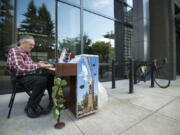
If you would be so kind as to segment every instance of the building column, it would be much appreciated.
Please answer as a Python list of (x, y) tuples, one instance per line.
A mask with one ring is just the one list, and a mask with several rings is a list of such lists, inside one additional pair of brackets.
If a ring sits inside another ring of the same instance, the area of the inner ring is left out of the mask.
[(173, 0), (150, 0), (150, 25), (151, 29), (150, 30), (151, 50), (151, 59), (166, 58), (164, 57), (168, 58), (169, 63), (169, 67), (168, 70), (170, 74), (170, 78), (172, 79), (176, 79), (176, 47), (175, 34), (176, 36), (175, 29), (175, 22), (174, 11), (175, 1)]
[(132, 50), (132, 54), (134, 59), (139, 60), (145, 61), (150, 60), (150, 26), (149, 9), (149, 0), (134, 0), (133, 3), (133, 37)]
[[(116, 61), (120, 62), (124, 61), (124, 25), (122, 24), (124, 22), (124, 6), (123, 2), (122, 2), (118, 0), (114, 0), (114, 12), (115, 18), (120, 19), (122, 23), (117, 22), (115, 22), (115, 57)], [(123, 65), (119, 65), (115, 67), (117, 68), (116, 71), (116, 77), (120, 77), (124, 78), (125, 66)]]

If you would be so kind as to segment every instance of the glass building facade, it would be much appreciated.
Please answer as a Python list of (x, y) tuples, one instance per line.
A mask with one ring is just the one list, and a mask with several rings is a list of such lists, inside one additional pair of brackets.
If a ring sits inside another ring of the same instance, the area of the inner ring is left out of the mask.
[[(88, 54), (95, 54), (99, 56), (100, 67), (99, 68), (99, 81), (107, 81), (111, 79), (111, 61), (114, 59), (118, 61), (127, 60), (132, 57), (131, 47), (132, 39), (132, 32), (133, 28), (132, 24), (133, 0), (62, 0), (1, 0), (0, 3), (0, 91), (3, 90), (10, 89), (10, 78), (5, 69), (8, 50), (15, 44), (16, 44), (20, 36), (24, 34), (28, 34), (34, 36), (35, 40), (35, 48), (32, 50), (31, 55), (34, 61), (51, 61), (55, 59), (55, 57), (60, 55), (62, 48), (68, 48), (69, 52), (74, 52), (76, 55), (85, 53)], [(117, 67), (116, 74), (117, 79), (127, 76), (127, 66), (121, 66)]]

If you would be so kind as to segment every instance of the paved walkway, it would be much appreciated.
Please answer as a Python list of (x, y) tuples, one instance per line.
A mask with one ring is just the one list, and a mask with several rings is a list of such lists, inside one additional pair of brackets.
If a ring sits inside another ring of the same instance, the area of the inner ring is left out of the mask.
[[(55, 123), (53, 119), (53, 114), (46, 115), (36, 119), (29, 119), (25, 114), (23, 109), (27, 101), (28, 96), (23, 93), (17, 94), (11, 117), (10, 119), (6, 119), (7, 114), (8, 110), (7, 106), (9, 101), (10, 95), (0, 95), (0, 135), (66, 135), (180, 135), (180, 76), (176, 81), (172, 81), (171, 85), (168, 89), (154, 88), (150, 88), (150, 82), (142, 83), (135, 85), (135, 92), (132, 94), (128, 94), (128, 80), (122, 80), (116, 82), (116, 89), (111, 89), (111, 82), (102, 83), (107, 90), (109, 96), (109, 100), (107, 104), (98, 110), (98, 112), (92, 115), (80, 119), (76, 119), (67, 109), (63, 114), (62, 119), (66, 124), (65, 128), (59, 130), (52, 128)], [(46, 105), (43, 101), (42, 103)]]

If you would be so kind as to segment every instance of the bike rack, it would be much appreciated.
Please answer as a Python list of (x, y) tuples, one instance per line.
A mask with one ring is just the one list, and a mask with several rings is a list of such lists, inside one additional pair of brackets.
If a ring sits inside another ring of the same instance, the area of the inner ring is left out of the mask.
[[(133, 82), (134, 78), (134, 61), (135, 60), (131, 59), (129, 61), (129, 92), (130, 94), (134, 92), (134, 86)], [(115, 83), (115, 60), (112, 60), (112, 89), (114, 89), (116, 84)], [(121, 64), (124, 62), (120, 63)]]
[[(129, 59), (129, 64), (128, 62), (129, 68), (129, 94), (130, 94), (134, 92), (134, 84), (137, 84), (136, 68), (138, 65), (139, 64), (149, 65), (150, 67), (150, 72), (151, 86), (149, 87), (154, 88), (155, 86), (154, 87), (155, 80), (154, 75), (155, 67), (156, 59), (151, 61), (136, 61), (132, 59)], [(115, 78), (115, 64), (116, 64), (115, 60), (112, 60), (112, 89), (116, 87)], [(125, 66), (125, 62), (120, 62), (120, 64), (124, 64)]]
[(154, 74), (154, 63), (156, 62), (152, 61), (150, 67), (151, 65), (151, 88), (152, 88), (156, 87), (154, 85), (154, 79), (155, 81)]
[(134, 82), (133, 84), (134, 76), (134, 60), (132, 59), (130, 59), (129, 73), (129, 92), (130, 94), (134, 92)]
[(115, 65), (115, 60), (112, 60), (112, 88), (115, 88), (115, 66), (114, 63)]

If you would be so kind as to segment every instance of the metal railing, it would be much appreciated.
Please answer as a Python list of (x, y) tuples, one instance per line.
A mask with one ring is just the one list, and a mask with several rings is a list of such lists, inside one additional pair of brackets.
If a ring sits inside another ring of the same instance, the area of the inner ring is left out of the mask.
[(150, 72), (149, 70), (150, 74), (151, 84), (151, 88), (155, 87), (154, 86), (155, 78), (154, 79), (155, 65), (154, 67), (155, 63), (156, 60), (150, 61), (136, 61), (132, 59), (127, 60), (129, 61), (117, 62), (114, 60), (112, 60), (112, 88), (113, 90), (116, 86), (115, 75), (115, 66), (118, 65), (128, 65), (129, 73), (128, 77), (129, 81), (129, 92), (130, 94), (134, 92), (134, 84), (138, 83), (137, 82), (136, 74), (137, 66), (140, 65), (146, 65), (150, 67)]

